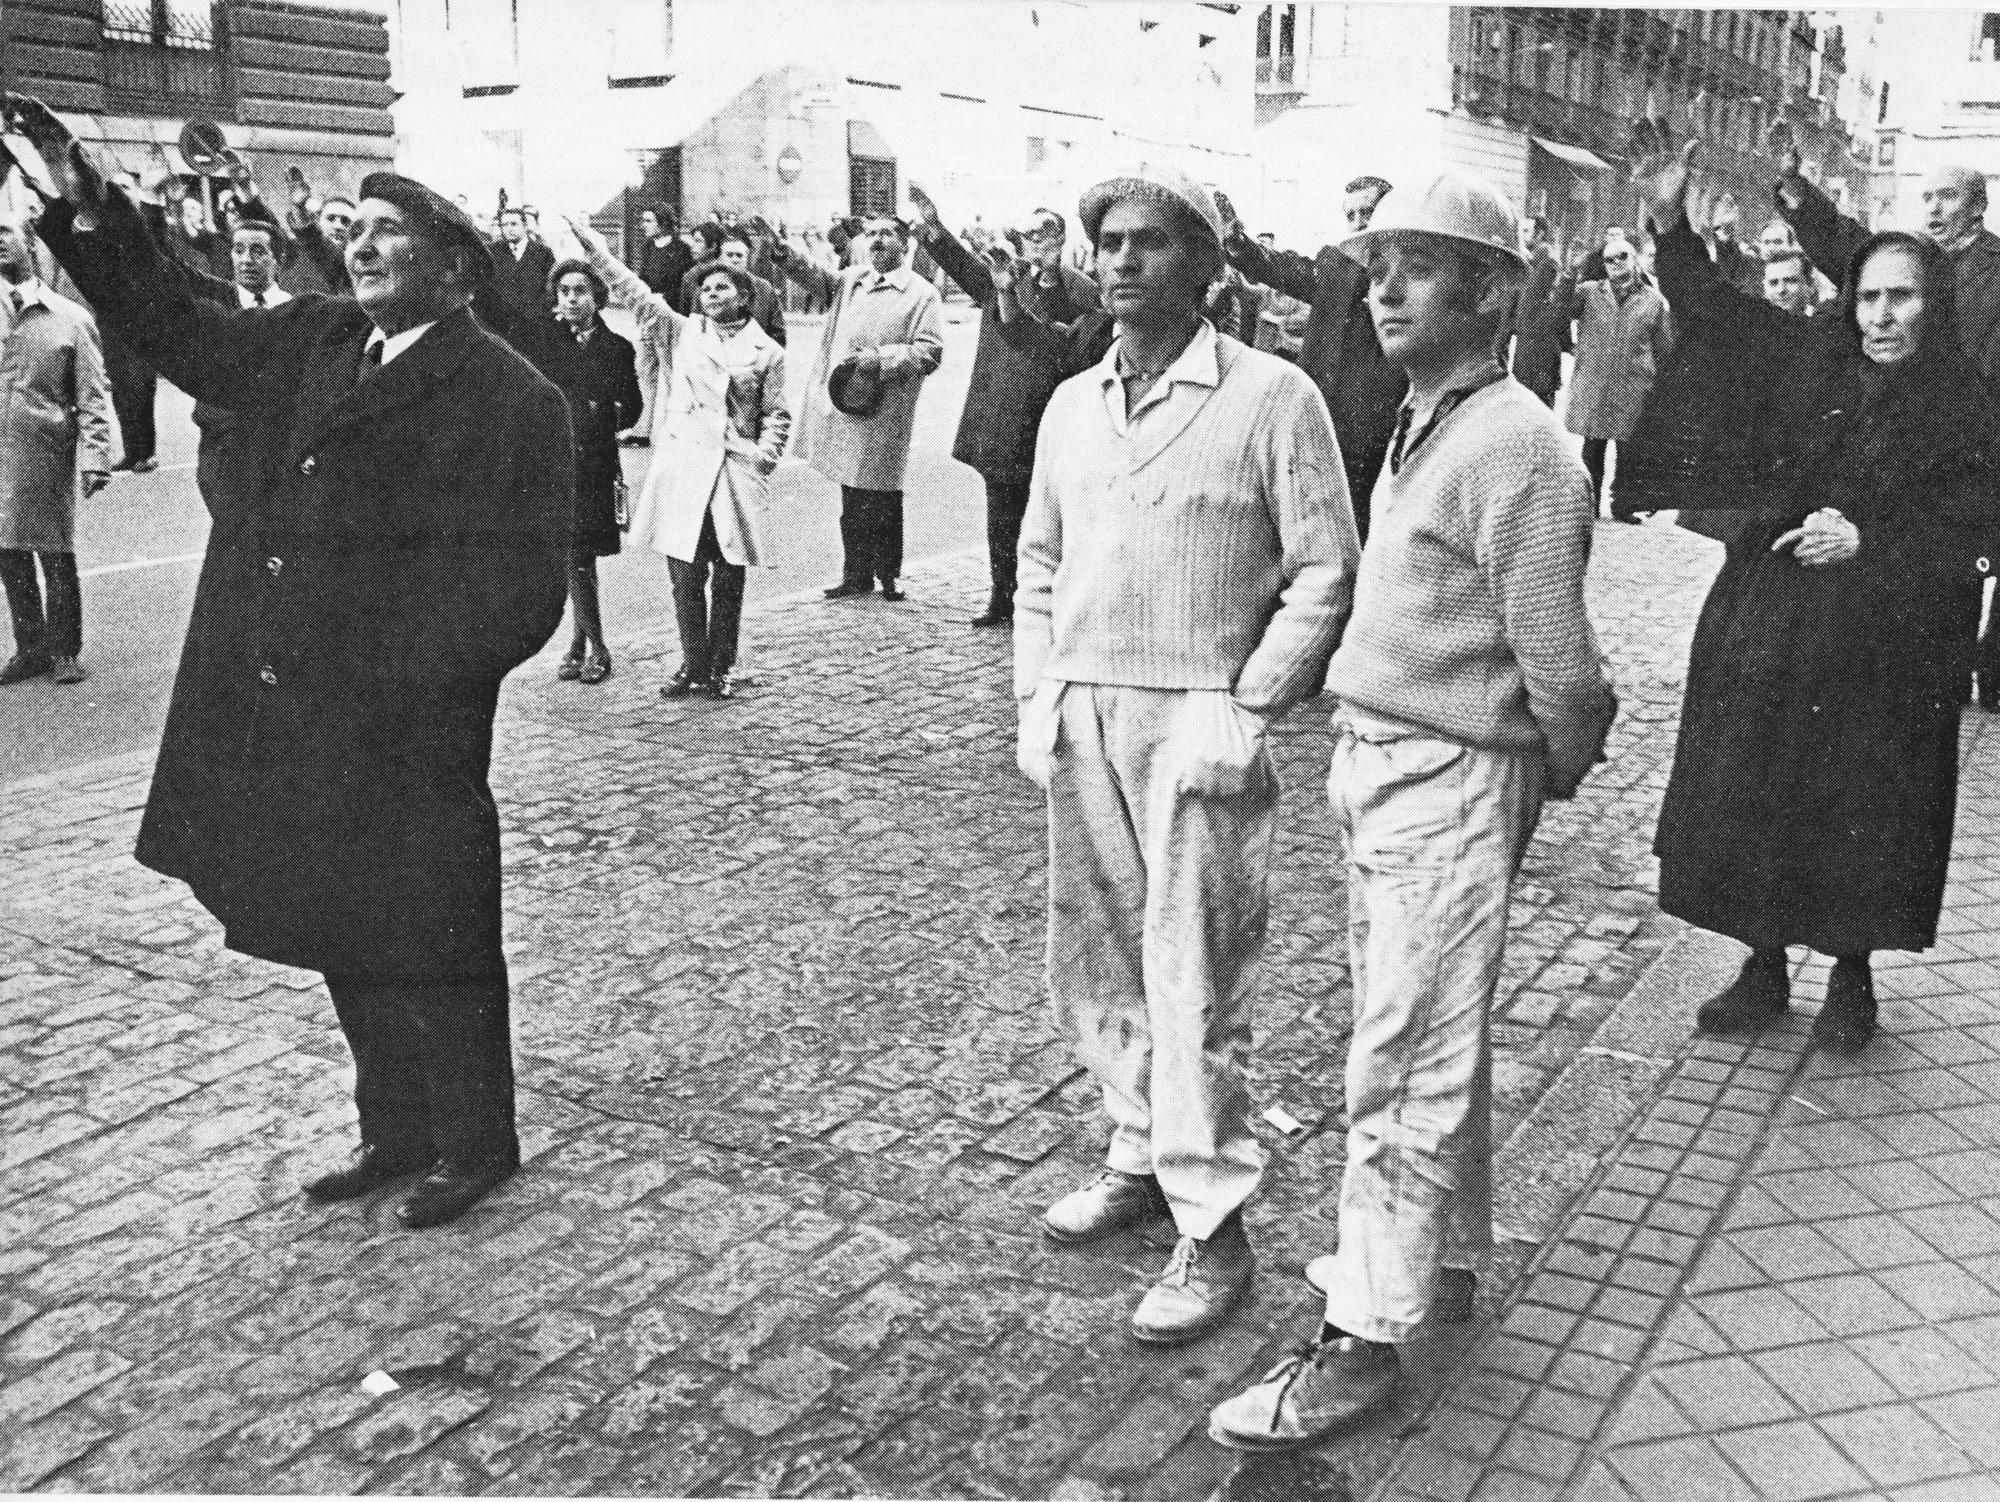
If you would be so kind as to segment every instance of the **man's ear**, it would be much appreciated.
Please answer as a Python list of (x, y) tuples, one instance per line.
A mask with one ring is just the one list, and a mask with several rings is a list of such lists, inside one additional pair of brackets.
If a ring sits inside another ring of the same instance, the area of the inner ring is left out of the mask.
[(1482, 315), (1507, 313), (1512, 309), (1517, 293), (1517, 283), (1505, 269), (1489, 267), (1480, 274), (1482, 283), (1477, 302), (1477, 310)]

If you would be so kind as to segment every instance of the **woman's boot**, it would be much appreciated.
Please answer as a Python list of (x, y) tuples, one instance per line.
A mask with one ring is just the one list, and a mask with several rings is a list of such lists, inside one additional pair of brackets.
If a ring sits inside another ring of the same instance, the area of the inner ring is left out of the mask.
[(1722, 992), (1702, 1005), (1697, 1012), (1697, 1030), (1703, 1033), (1738, 1033), (1759, 1031), (1787, 1011), (1790, 999), (1786, 951), (1782, 948), (1756, 948), (1752, 952), (1735, 981)]
[(1868, 954), (1837, 957), (1830, 975), (1823, 1004), (1811, 1032), (1815, 1043), (1830, 1052), (1849, 1058), (1859, 1053), (1877, 1031), (1877, 1006)]

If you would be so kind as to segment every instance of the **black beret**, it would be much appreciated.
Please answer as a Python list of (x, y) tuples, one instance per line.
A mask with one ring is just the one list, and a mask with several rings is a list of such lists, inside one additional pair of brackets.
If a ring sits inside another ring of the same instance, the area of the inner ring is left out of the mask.
[(467, 252), (471, 278), (475, 285), (491, 279), (493, 267), (487, 242), (469, 216), (459, 207), (417, 181), (393, 172), (381, 171), (369, 174), (361, 183), (360, 198), (384, 200), (401, 210), (407, 221), (445, 246)]

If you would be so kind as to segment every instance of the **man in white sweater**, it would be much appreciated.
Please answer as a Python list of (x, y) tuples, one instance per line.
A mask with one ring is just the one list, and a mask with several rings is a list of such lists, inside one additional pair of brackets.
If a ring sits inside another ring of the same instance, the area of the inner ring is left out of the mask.
[(1059, 386), (1043, 418), (1019, 554), (1015, 633), (1021, 769), (1048, 792), (1050, 839), (1049, 986), (1059, 1021), (1100, 1085), (1113, 1129), (1106, 1170), (1046, 1212), (1045, 1233), (1062, 1243), (1089, 1241), (1170, 1212), (1180, 1235), (1172, 1260), (1132, 1317), (1135, 1337), (1158, 1345), (1194, 1340), (1222, 1322), (1247, 1285), (1254, 1262), (1240, 1213), (1263, 1173), (1242, 1067), (1266, 914), (1278, 784), (1264, 742), (1266, 725), (1317, 690), (1347, 614), (1359, 548), (1338, 445), (1322, 398), (1298, 368), (1220, 335), (1201, 315), (1203, 293), (1222, 268), (1220, 216), (1210, 191), (1172, 169), (1152, 168), (1093, 187), (1079, 206), (1117, 338), (1101, 362)]
[[(1281, 1449), (1321, 1439), (1389, 1399), (1398, 1377), (1397, 1350), (1429, 1314), (1450, 1256), (1475, 1263), (1490, 1245), (1490, 1006), (1500, 971), (1511, 883), (1546, 798), (1570, 798), (1598, 756), (1616, 706), (1582, 596), (1593, 514), (1588, 479), (1547, 408), (1496, 364), (1494, 339), (1524, 277), (1512, 207), (1483, 180), (1451, 172), (1388, 194), (1369, 228), (1342, 247), (1369, 268), (1371, 313), (1385, 354), (1408, 371), (1410, 386), (1373, 499), (1373, 530), (1356, 586), (1354, 611), (1325, 683), (1339, 701), (1328, 793), (1346, 847), (1354, 1021), (1344, 1092), (1350, 1120), (1337, 1252), (1307, 1270), (1328, 1301), (1317, 1340), (1211, 1414), (1211, 1438), (1242, 1449)], [(1470, 1298), (1469, 1266), (1458, 1268), (1460, 1298)]]

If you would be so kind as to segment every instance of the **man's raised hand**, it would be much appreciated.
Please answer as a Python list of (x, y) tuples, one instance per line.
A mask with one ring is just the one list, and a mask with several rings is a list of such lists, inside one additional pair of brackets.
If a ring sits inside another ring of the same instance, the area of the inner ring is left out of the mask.
[(1698, 163), (1701, 143), (1698, 139), (1691, 139), (1652, 174), (1647, 190), (1650, 217), (1658, 228), (1665, 229), (1681, 218), (1685, 210), (1688, 187), (1693, 170)]
[(1224, 227), (1224, 239), (1244, 236), (1244, 228), (1241, 220), (1228, 196), (1219, 189), (1214, 192), (1214, 200)]
[(93, 210), (103, 203), (107, 182), (68, 127), (39, 99), (29, 95), (10, 93), (0, 96), (0, 112), (4, 112), (6, 126), (27, 139), (34, 146), (52, 180), (55, 193), (83, 211)]

